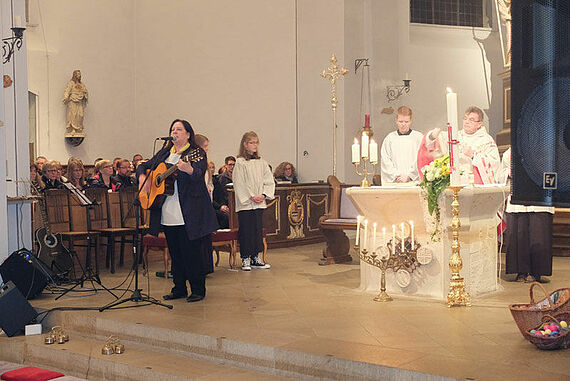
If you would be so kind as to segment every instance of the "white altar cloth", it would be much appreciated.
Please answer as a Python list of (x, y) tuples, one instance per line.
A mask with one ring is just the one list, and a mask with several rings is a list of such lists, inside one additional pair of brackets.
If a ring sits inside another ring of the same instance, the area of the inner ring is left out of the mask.
[[(423, 199), (420, 187), (385, 186), (364, 188), (356, 187), (347, 189), (347, 194), (352, 200), (360, 214), (369, 220), (369, 228), (374, 221), (378, 224), (378, 245), (380, 245), (382, 227), (386, 228), (389, 241), (393, 223), (398, 227), (401, 222), (414, 220), (416, 242), (430, 250), (434, 258), (429, 264), (420, 266), (411, 273), (411, 283), (406, 287), (399, 287), (392, 270), (386, 270), (386, 286), (389, 294), (400, 294), (446, 300), (451, 272), (448, 265), (451, 254), (451, 212), (452, 192), (447, 188), (439, 198), (442, 232), (440, 242), (433, 242), (430, 236), (436, 219), (427, 212), (427, 202)], [(504, 203), (509, 191), (508, 187), (495, 185), (467, 186), (459, 192), (461, 231), (459, 235), (463, 265), (460, 275), (465, 279), (466, 289), (472, 296), (498, 290), (498, 276), (497, 261), (498, 249), (496, 228), (499, 221), (496, 213)], [(381, 270), (361, 260), (361, 289), (368, 291), (380, 291)]]

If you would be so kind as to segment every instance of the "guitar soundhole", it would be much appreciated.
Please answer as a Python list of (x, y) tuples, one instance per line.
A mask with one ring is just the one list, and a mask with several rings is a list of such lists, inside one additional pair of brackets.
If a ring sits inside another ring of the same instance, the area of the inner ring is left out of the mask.
[(162, 184), (162, 179), (160, 176), (156, 178), (156, 186), (160, 186), (161, 182)]
[(50, 235), (46, 235), (44, 238), (44, 243), (45, 243), (47, 247), (52, 248), (56, 247), (58, 242), (57, 238), (52, 234)]

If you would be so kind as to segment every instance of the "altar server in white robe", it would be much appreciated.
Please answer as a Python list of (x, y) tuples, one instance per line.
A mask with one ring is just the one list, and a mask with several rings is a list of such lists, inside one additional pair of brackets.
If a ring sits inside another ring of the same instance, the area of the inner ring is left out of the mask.
[[(471, 106), (466, 110), (463, 120), (463, 129), (459, 131), (457, 139), (459, 143), (456, 152), (458, 157), (453, 160), (457, 160), (457, 165), (460, 171), (473, 172), (474, 184), (493, 184), (501, 181), (501, 162), (497, 146), (494, 140), (487, 132), (482, 124), (483, 118), (483, 112), (479, 107)], [(431, 155), (435, 152), (440, 151), (443, 153), (448, 153), (448, 143), (447, 134), (441, 134), (441, 128), (435, 128), (427, 133), (425, 137), (425, 150), (423, 146), (418, 155), (418, 163), (425, 163), (421, 156)]]
[(397, 111), (396, 120), (397, 130), (392, 132), (387, 135), (382, 144), (381, 151), (381, 176), (382, 184), (393, 183), (405, 183), (419, 181), (419, 176), (416, 161), (417, 155), (423, 136), (420, 132), (411, 129), (412, 121), (412, 110), (406, 106), (401, 106)]

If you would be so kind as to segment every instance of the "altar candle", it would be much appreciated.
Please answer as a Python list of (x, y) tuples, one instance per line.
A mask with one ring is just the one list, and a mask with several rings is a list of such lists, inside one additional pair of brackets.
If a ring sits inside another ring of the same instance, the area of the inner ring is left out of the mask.
[(374, 164), (374, 163), (378, 163), (378, 146), (374, 139), (371, 139), (370, 142), (370, 150), (369, 154), (370, 162)]
[(404, 250), (405, 245), (404, 230), (404, 223), (402, 222), (400, 226), (401, 230), (402, 242), (402, 253)]
[(409, 221), (411, 228), (411, 244), (413, 250), (415, 246), (414, 237), (414, 224), (412, 220)]
[(352, 163), (359, 163), (360, 161), (360, 146), (357, 139), (355, 137), (352, 147)]
[(386, 229), (384, 226), (382, 229), (383, 236), (382, 237), (382, 245), (386, 245)]
[(362, 136), (361, 141), (362, 147), (361, 154), (362, 158), (368, 158), (369, 156), (369, 136), (365, 133), (363, 133)]
[(362, 243), (362, 249), (366, 249), (368, 241), (367, 242), (368, 234), (368, 219), (364, 220), (364, 233)]
[(376, 240), (377, 224), (375, 221), (373, 224), (373, 242), (372, 251), (375, 252), (376, 250)]
[(392, 225), (392, 254), (396, 255), (396, 225)]
[(16, 16), (14, 17), (13, 26), (16, 27), (23, 27), (24, 25), (22, 21), (22, 16)]
[(359, 214), (357, 217), (357, 223), (356, 236), (355, 245), (358, 245), (359, 243), (359, 237), (361, 221), (361, 217)]
[(451, 88), (447, 88), (446, 100), (447, 102), (447, 122), (451, 125), (452, 129), (452, 134), (453, 138), (457, 138), (458, 127), (457, 104), (457, 94), (453, 92)]

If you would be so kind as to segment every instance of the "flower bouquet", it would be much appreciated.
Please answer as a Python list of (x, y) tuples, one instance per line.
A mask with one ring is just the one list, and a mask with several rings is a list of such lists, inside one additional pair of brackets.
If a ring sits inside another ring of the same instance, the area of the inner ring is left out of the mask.
[(425, 198), (428, 204), (428, 213), (433, 216), (435, 210), (436, 228), (431, 236), (432, 240), (439, 231), (440, 219), (440, 210), (438, 204), (438, 197), (450, 184), (450, 159), (448, 153), (427, 165), (422, 168), (423, 178), (419, 185), (426, 193)]

